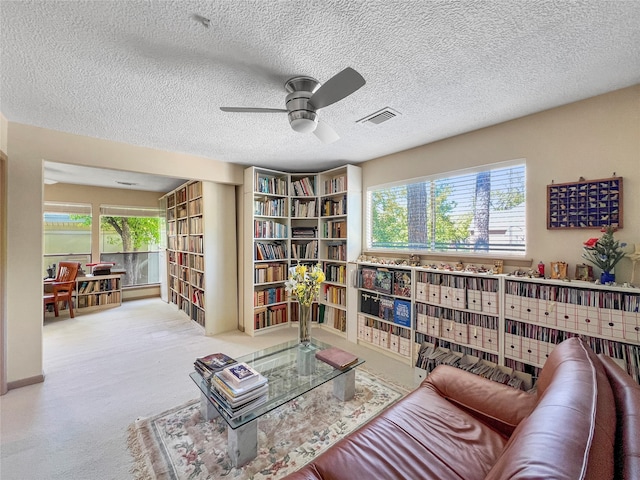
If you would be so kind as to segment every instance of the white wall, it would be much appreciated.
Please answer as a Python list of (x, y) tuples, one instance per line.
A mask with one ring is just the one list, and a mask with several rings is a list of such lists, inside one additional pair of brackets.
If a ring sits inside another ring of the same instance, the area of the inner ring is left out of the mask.
[[(640, 243), (640, 85), (628, 88), (564, 106), (363, 163), (363, 188), (418, 177), (526, 157), (527, 163), (526, 191), (527, 195), (527, 258), (537, 262), (542, 259), (548, 266), (551, 261), (568, 261), (572, 276), (576, 263), (583, 263), (581, 256), (583, 242), (590, 237), (600, 236), (599, 230), (546, 230), (546, 186), (554, 181), (558, 183), (577, 181), (581, 176), (590, 179), (607, 178), (615, 174), (624, 178), (624, 227), (614, 235), (623, 242)], [(631, 262), (624, 258), (616, 267), (617, 281), (629, 281), (631, 274)]]

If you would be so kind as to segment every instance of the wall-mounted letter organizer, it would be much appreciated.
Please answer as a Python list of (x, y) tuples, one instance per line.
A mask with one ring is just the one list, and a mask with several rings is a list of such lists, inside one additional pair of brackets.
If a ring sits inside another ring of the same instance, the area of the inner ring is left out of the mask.
[(610, 225), (617, 228), (623, 228), (623, 177), (613, 177), (604, 179), (547, 185), (547, 229), (560, 229), (577, 228), (581, 229), (598, 228)]

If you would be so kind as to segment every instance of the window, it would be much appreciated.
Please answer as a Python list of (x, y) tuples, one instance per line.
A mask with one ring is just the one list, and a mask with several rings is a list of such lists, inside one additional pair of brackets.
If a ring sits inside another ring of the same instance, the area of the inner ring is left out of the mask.
[(410, 252), (441, 252), (525, 254), (525, 162), (521, 160), (517, 162), (507, 162), (467, 171), (425, 178), (393, 185), (370, 188), (367, 193), (367, 247), (371, 250), (400, 250)]
[(132, 286), (159, 283), (160, 276), (159, 268), (160, 216), (160, 210), (156, 208), (145, 208), (114, 206), (104, 206), (100, 207), (100, 261), (105, 262), (114, 262), (116, 268), (124, 269), (126, 273), (123, 277), (123, 286)]
[(84, 265), (90, 261), (91, 255), (91, 205), (85, 204), (80, 204), (45, 202), (43, 210), (44, 253), (43, 266), (43, 276), (55, 276), (57, 265), (61, 261), (77, 261)]

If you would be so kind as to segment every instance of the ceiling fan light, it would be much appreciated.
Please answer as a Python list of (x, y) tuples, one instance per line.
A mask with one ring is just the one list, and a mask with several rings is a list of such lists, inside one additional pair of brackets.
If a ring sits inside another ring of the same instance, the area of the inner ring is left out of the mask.
[(295, 131), (301, 133), (311, 133), (317, 128), (317, 115), (314, 111), (306, 109), (300, 109), (298, 110), (290, 111), (288, 115), (291, 128)]
[(290, 121), (291, 128), (295, 131), (299, 133), (312, 133), (316, 129), (317, 125), (317, 117), (313, 119), (307, 118), (297, 118)]

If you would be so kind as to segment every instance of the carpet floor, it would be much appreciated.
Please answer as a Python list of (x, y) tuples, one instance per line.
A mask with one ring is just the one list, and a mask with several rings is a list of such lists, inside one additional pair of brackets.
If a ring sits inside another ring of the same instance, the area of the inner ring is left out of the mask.
[(409, 392), (403, 387), (392, 384), (371, 373), (356, 369), (356, 393), (353, 399), (343, 402), (334, 397), (331, 382), (326, 383), (260, 417), (258, 421), (258, 457), (241, 468), (234, 468), (227, 453), (227, 426), (223, 419), (218, 418), (207, 422), (201, 416), (198, 399), (191, 401), (149, 418), (138, 420), (129, 427), (129, 448), (135, 460), (133, 471), (134, 477), (141, 480), (181, 479), (198, 480), (224, 478), (260, 480), (276, 480), (300, 468), (346, 435), (362, 425)]

